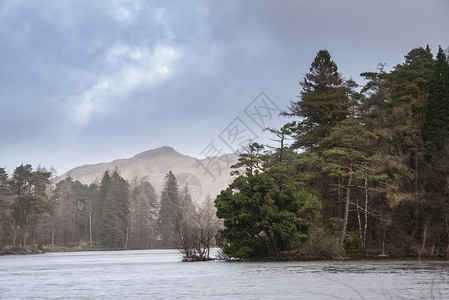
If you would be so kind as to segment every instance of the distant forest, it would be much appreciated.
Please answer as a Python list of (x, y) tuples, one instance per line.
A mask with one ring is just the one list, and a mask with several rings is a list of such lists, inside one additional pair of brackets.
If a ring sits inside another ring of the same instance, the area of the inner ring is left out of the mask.
[(121, 177), (118, 170), (106, 171), (99, 182), (86, 185), (69, 177), (56, 183), (53, 182), (52, 173), (43, 168), (32, 169), (31, 165), (22, 165), (17, 168), (9, 179), (4, 169), (0, 169), (2, 198), (0, 214), (1, 219), (0, 246), (14, 248), (30, 246), (52, 251), (94, 249), (138, 249), (161, 248), (181, 248), (182, 230), (193, 222), (204, 230), (208, 229), (201, 222), (208, 221), (208, 225), (215, 226), (211, 236), (215, 236), (218, 225), (212, 200), (209, 196), (202, 205), (194, 205), (187, 185), (179, 188), (175, 177), (171, 171), (166, 175), (164, 187), (161, 195), (157, 195), (151, 183), (145, 179), (136, 178), (129, 183)]
[(178, 187), (173, 173), (167, 174), (164, 190), (158, 198), (150, 183), (144, 180), (125, 181), (117, 171), (104, 173), (101, 182), (85, 185), (68, 178), (57, 183), (52, 182), (51, 173), (44, 169), (21, 165), (10, 175), (0, 168), (0, 246), (55, 245), (118, 248), (180, 248), (186, 256), (203, 256), (202, 250), (189, 251), (199, 243), (207, 249), (216, 243), (230, 257), (295, 257), (299, 259), (321, 259), (383, 255), (393, 257), (432, 257), (449, 258), (449, 69), (448, 54), (440, 47), (435, 59), (428, 47), (412, 49), (405, 57), (405, 61), (387, 72), (384, 64), (379, 64), (377, 71), (359, 74), (366, 81), (362, 87), (342, 76), (327, 50), (319, 50), (308, 72), (301, 81), (298, 100), (292, 101), (283, 115), (287, 123), (281, 128), (268, 128), (267, 133), (279, 144), (274, 148), (254, 143), (241, 150), (239, 163), (234, 166), (234, 180), (214, 201), (209, 198), (203, 207), (195, 207), (186, 187)]

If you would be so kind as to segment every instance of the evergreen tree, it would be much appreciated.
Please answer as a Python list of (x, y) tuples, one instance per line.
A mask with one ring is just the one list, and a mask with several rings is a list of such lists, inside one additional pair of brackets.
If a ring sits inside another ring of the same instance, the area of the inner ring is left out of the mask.
[[(428, 228), (426, 234), (428, 239), (433, 243), (433, 247), (437, 246), (438, 253), (442, 253), (446, 252), (446, 257), (449, 257), (449, 231), (447, 225), (447, 221), (449, 218), (449, 188), (447, 184), (449, 176), (449, 65), (446, 56), (440, 46), (436, 59), (436, 62), (432, 76), (429, 83), (429, 93), (426, 108), (426, 112), (424, 128), (424, 135), (426, 163), (426, 169), (424, 183), (426, 199), (422, 209), (425, 211), (426, 224)], [(447, 241), (443, 244), (441, 241)], [(447, 247), (443, 246), (447, 243)]]
[(178, 208), (179, 212), (183, 214), (184, 216), (188, 218), (192, 218), (196, 216), (195, 206), (193, 202), (192, 197), (190, 193), (188, 184), (186, 183), (179, 194), (179, 201)]
[(306, 182), (310, 183), (307, 189), (319, 196), (324, 205), (323, 213), (325, 217), (343, 217), (341, 213), (344, 201), (338, 188), (339, 184), (334, 177), (329, 177), (327, 172), (323, 172), (324, 163), (322, 154), (329, 146), (321, 142), (332, 133), (333, 129), (337, 127), (350, 115), (355, 113), (354, 107), (359, 96), (354, 90), (355, 84), (352, 80), (346, 81), (341, 76), (335, 63), (327, 50), (320, 50), (311, 65), (309, 72), (305, 75), (304, 80), (300, 83), (302, 87), (298, 101), (290, 103), (289, 110), (284, 115), (300, 118), (292, 124), (290, 130), (295, 139), (292, 148), (302, 148), (306, 152), (297, 159), (298, 168), (302, 171), (297, 176)]
[(110, 178), (108, 172), (105, 172), (100, 190), (100, 196), (105, 195), (103, 199), (101, 199), (102, 206), (100, 215), (99, 232), (104, 245), (114, 248), (126, 248), (127, 244), (128, 213), (128, 183), (119, 175), (117, 169)]
[[(301, 241), (307, 238), (307, 229), (311, 221), (321, 209), (321, 204), (316, 197), (302, 190), (298, 184), (292, 180), (277, 183), (266, 168), (264, 172), (259, 168), (255, 168), (255, 164), (264, 160), (264, 156), (258, 156), (253, 153), (240, 158), (240, 163), (233, 167), (237, 168), (246, 167), (244, 172), (231, 183), (227, 189), (222, 191), (215, 201), (217, 209), (217, 216), (224, 221), (224, 229), (219, 231), (219, 239), (227, 255), (237, 257), (252, 257), (274, 255), (281, 251), (298, 247)], [(254, 145), (258, 147), (249, 147), (260, 149), (259, 145)]]
[(4, 168), (0, 168), (0, 249), (7, 244), (8, 230), (10, 226), (9, 218), (10, 218), (8, 211), (8, 202), (6, 200), (11, 192), (9, 187), (8, 180), (8, 174)]
[(391, 191), (392, 200), (395, 206), (402, 200), (413, 201), (419, 201), (421, 194), (422, 175), (421, 170), (424, 152), (423, 129), (425, 118), (425, 107), (427, 100), (428, 86), (432, 73), (434, 63), (430, 49), (417, 48), (410, 51), (405, 57), (405, 63), (397, 66), (388, 77), (390, 84), (391, 101), (390, 105), (384, 112), (387, 116), (383, 133), (385, 144), (380, 146), (385, 148), (380, 150), (384, 153), (385, 161), (389, 166), (392, 177), (396, 177), (396, 172), (402, 173), (399, 180), (394, 180), (392, 186), (398, 187)]
[(412, 49), (405, 57), (405, 63), (396, 66), (394, 70), (388, 74), (384, 72), (382, 64), (378, 73), (365, 73), (361, 74), (368, 82), (362, 91), (366, 94), (363, 103), (363, 117), (368, 130), (372, 131), (378, 138), (376, 142), (372, 144), (370, 154), (377, 154), (382, 161), (383, 172), (388, 176), (382, 189), (386, 198), (386, 205), (380, 206), (377, 215), (381, 218), (380, 226), (385, 233), (387, 223), (391, 224), (392, 230), (390, 230), (393, 239), (399, 240), (406, 236), (410, 241), (421, 239), (424, 245), (426, 239), (429, 219), (424, 186), (426, 174), (424, 131), (426, 119), (426, 109), (434, 62), (429, 47)]
[(164, 189), (161, 194), (161, 208), (159, 213), (158, 222), (158, 229), (160, 237), (161, 243), (161, 248), (175, 248), (175, 239), (174, 235), (175, 231), (175, 222), (178, 214), (179, 204), (179, 196), (177, 180), (171, 170), (165, 177)]
[[(345, 194), (343, 218), (340, 243), (345, 241), (351, 201), (351, 191), (356, 184), (356, 180), (369, 169), (371, 169), (371, 162), (374, 160), (367, 155), (367, 140), (377, 138), (374, 134), (366, 130), (357, 118), (348, 118), (341, 122), (340, 126), (335, 128), (327, 138), (323, 139), (322, 143), (329, 145), (323, 153), (326, 163), (324, 169), (329, 175), (338, 177), (339, 188), (342, 188)], [(359, 212), (359, 206), (357, 203), (356, 208)], [(363, 179), (367, 176), (361, 176)]]
[(289, 111), (283, 114), (288, 116), (299, 117), (293, 132), (296, 138), (295, 147), (307, 150), (314, 151), (318, 149), (322, 139), (329, 135), (332, 129), (348, 116), (351, 103), (349, 99), (350, 90), (339, 73), (337, 66), (327, 50), (320, 50), (311, 65), (309, 72), (305, 75), (304, 79), (300, 84), (302, 87), (298, 102), (290, 102)]
[[(367, 130), (376, 134), (377, 135), (381, 134), (381, 128), (385, 126), (387, 116), (385, 113), (391, 101), (389, 86), (387, 79), (388, 74), (385, 70), (385, 64), (378, 64), (378, 72), (367, 72), (360, 74), (367, 82), (362, 88), (361, 92), (363, 96), (360, 105), (360, 112)], [(376, 149), (378, 144), (373, 145)]]
[(8, 175), (5, 170), (4, 168), (0, 168), (0, 193), (4, 193), (8, 191), (9, 190), (8, 183)]
[[(31, 165), (24, 166), (23, 164), (16, 168), (11, 179), (10, 184), (12, 190), (16, 197), (13, 206), (12, 216), (14, 220), (14, 233), (13, 246), (26, 246), (27, 238), (27, 229), (29, 224), (44, 214), (51, 213), (51, 209), (50, 204), (47, 200), (46, 190), (49, 183), (50, 173), (43, 170), (39, 170), (33, 171)], [(19, 230), (17, 235), (17, 226)]]
[[(446, 146), (449, 140), (449, 64), (442, 48), (440, 46), (436, 59), (435, 67), (429, 83), (429, 94), (426, 107), (425, 126), (425, 132), (426, 152), (428, 159), (433, 160), (430, 156), (438, 156), (447, 151)], [(434, 162), (439, 160), (436, 158)]]
[(381, 135), (383, 143), (378, 146), (379, 155), (384, 161), (385, 170), (389, 177), (386, 193), (390, 204), (393, 208), (394, 232), (400, 232), (416, 242), (421, 240), (423, 247), (426, 243), (428, 226), (430, 221), (427, 213), (424, 183), (425, 173), (425, 150), (423, 130), (425, 121), (425, 109), (428, 97), (429, 85), (435, 63), (429, 48), (418, 48), (411, 50), (405, 57), (405, 62), (395, 67), (395, 70), (390, 73), (387, 79), (390, 86), (391, 102), (384, 112), (386, 116)]

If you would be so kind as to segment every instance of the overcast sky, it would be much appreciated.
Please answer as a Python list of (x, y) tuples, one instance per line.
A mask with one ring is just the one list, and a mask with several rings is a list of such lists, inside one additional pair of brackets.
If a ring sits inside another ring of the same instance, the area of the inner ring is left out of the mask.
[[(200, 158), (218, 151), (231, 152), (248, 137), (264, 141), (264, 132), (259, 128), (266, 126), (278, 127), (288, 120), (277, 116), (299, 93), (298, 82), (308, 70), (318, 50), (328, 49), (344, 77), (351, 78), (362, 84), (359, 73), (376, 70), (377, 63), (385, 62), (390, 69), (403, 61), (403, 56), (413, 48), (429, 44), (435, 54), (439, 46), (449, 47), (449, 0), (384, 0), (376, 1), (346, 0), (310, 0), (170, 1), (118, 0), (114, 1), (52, 0), (1, 0), (0, 8), (0, 166), (12, 172), (20, 163), (53, 167), (61, 174), (76, 166), (130, 157), (140, 152), (165, 145), (173, 146), (179, 152)], [(246, 136), (231, 135), (232, 131)]]

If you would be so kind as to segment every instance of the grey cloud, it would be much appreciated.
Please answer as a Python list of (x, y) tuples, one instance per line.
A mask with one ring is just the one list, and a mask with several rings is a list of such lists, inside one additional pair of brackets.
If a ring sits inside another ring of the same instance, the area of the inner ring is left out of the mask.
[(269, 0), (220, 2), (214, 1), (27, 1), (11, 0), (0, 3), (0, 101), (3, 114), (0, 127), (13, 129), (1, 131), (0, 166), (7, 164), (49, 162), (64, 171), (78, 164), (132, 155), (136, 151), (168, 143), (192, 155), (198, 152), (212, 139), (261, 91), (267, 92), (282, 108), (297, 96), (299, 82), (319, 48), (328, 48), (345, 76), (357, 77), (360, 72), (373, 70), (379, 62), (386, 61), (391, 64), (401, 63), (403, 57), (411, 48), (429, 43), (435, 49), (439, 43), (448, 43), (440, 28), (449, 28), (449, 4), (443, 0), (426, 1), (341, 1), (325, 0), (317, 1)]

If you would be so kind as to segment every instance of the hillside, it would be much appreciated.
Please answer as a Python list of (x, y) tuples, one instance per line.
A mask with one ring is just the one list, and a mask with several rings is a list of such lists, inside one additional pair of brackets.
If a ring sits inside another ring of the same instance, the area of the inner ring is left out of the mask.
[(231, 182), (230, 169), (231, 165), (237, 162), (238, 154), (229, 154), (218, 157), (213, 157), (200, 160), (180, 153), (168, 146), (164, 146), (158, 148), (146, 151), (138, 154), (131, 158), (118, 159), (113, 161), (89, 165), (80, 166), (73, 169), (60, 176), (60, 180), (70, 176), (75, 180), (78, 180), (86, 185), (101, 179), (102, 174), (107, 170), (112, 170), (118, 168), (122, 176), (129, 181), (137, 177), (139, 179), (145, 177), (150, 181), (158, 193), (160, 192), (166, 175), (170, 169), (177, 177), (179, 186), (182, 187), (187, 181), (194, 201), (198, 203), (204, 200), (206, 195), (214, 197)]

